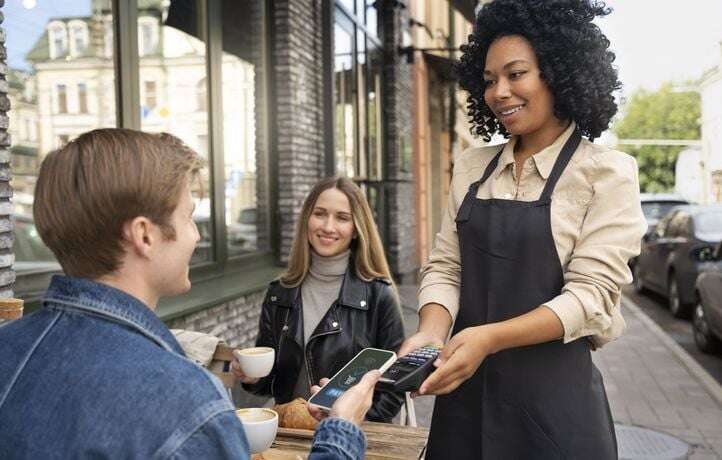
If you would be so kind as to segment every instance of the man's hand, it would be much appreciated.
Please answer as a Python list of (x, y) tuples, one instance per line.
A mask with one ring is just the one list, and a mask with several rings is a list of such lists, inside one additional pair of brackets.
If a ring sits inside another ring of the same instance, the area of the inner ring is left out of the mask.
[[(337, 417), (344, 419), (358, 425), (362, 423), (368, 410), (371, 406), (372, 402), (374, 387), (382, 374), (377, 370), (372, 370), (364, 375), (358, 383), (350, 388), (336, 400), (328, 416)], [(327, 416), (319, 407), (309, 403), (308, 408), (311, 415), (318, 420), (321, 420)], [(329, 379), (325, 378), (320, 381), (321, 386), (313, 386), (311, 389), (313, 395), (329, 382)]]
[(439, 357), (434, 364), (437, 368), (422, 384), (419, 391), (421, 395), (431, 394), (438, 395), (450, 393), (475, 373), (482, 362), (492, 351), (490, 338), (484, 326), (466, 328), (452, 337), (443, 349)]

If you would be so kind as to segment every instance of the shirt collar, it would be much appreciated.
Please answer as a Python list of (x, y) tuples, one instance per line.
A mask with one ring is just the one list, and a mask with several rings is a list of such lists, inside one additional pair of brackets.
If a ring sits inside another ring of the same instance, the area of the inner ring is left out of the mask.
[(122, 291), (101, 283), (95, 282), (89, 279), (55, 275), (52, 279), (43, 301), (44, 307), (51, 303), (53, 308), (73, 310), (92, 315), (125, 325), (138, 332), (165, 349), (186, 356), (175, 338), (168, 328), (151, 309), (138, 299)]
[[(532, 156), (533, 162), (540, 176), (545, 180), (548, 178), (559, 155), (564, 145), (574, 131), (576, 124), (572, 121), (567, 129), (550, 145)], [(510, 165), (514, 162), (514, 147), (517, 141), (517, 136), (513, 136), (506, 144), (501, 155), (495, 176), (497, 177)]]

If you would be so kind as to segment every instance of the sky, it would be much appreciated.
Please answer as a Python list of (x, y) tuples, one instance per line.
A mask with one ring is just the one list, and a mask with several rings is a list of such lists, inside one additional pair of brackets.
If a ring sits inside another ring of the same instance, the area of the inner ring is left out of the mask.
[[(91, 0), (6, 0), (2, 11), (5, 17), (2, 26), (7, 32), (6, 46), (8, 54), (8, 63), (10, 67), (28, 70), (28, 66), (24, 59), (25, 54), (30, 51), (44, 30), (50, 18), (57, 17), (90, 15)], [(24, 5), (36, 5), (30, 9), (24, 7)]]
[(607, 0), (606, 4), (614, 9), (612, 14), (595, 21), (611, 41), (611, 47), (617, 55), (616, 65), (623, 83), (623, 94), (628, 95), (640, 87), (652, 90), (657, 89), (665, 81), (681, 82), (698, 79), (705, 71), (722, 63), (722, 49), (719, 43), (722, 38), (722, 0)]
[[(612, 14), (596, 21), (608, 37), (617, 56), (616, 63), (624, 86), (623, 93), (629, 96), (636, 88), (643, 87), (654, 90), (666, 81), (681, 81), (699, 78), (703, 72), (722, 62), (722, 53), (719, 43), (722, 38), (722, 0), (607, 0), (607, 4), (615, 10)], [(6, 0), (3, 10), (6, 19), (3, 25), (7, 32), (8, 61), (11, 67), (26, 68), (23, 57), (32, 46), (50, 17), (89, 14), (91, 0)], [(36, 4), (34, 8), (27, 10), (23, 5)]]

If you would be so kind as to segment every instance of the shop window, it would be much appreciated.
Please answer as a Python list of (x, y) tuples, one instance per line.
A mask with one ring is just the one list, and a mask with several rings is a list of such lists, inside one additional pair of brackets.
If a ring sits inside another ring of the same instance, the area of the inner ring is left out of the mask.
[[(144, 82), (144, 92), (141, 110), (141, 130), (148, 132), (168, 132), (180, 138), (189, 146), (200, 153), (209, 152), (208, 109), (199, 111), (196, 106), (197, 98), (197, 82), (206, 78), (207, 70), (206, 46), (202, 36), (192, 35), (192, 31), (164, 24), (158, 27), (157, 18), (170, 18), (178, 24), (203, 24), (202, 10), (194, 8), (198, 2), (182, 2), (174, 1), (139, 11), (138, 24), (139, 37), (138, 50), (140, 57), (138, 72), (140, 80)], [(204, 167), (192, 191), (196, 202), (194, 218), (202, 236), (192, 259), (193, 264), (212, 261), (214, 256), (212, 209), (212, 198), (208, 193), (210, 181), (208, 168)], [(163, 42), (169, 45), (156, 52), (156, 42)], [(159, 56), (163, 62), (162, 68), (157, 61)]]
[[(381, 44), (376, 36), (377, 20), (376, 9), (373, 4), (364, 0), (355, 0), (355, 14), (348, 14), (349, 8), (354, 6), (354, 2), (338, 2), (335, 16), (334, 29), (333, 71), (334, 129), (334, 161), (337, 173), (351, 177), (359, 182), (368, 181), (381, 181), (383, 174), (382, 96), (381, 91), (383, 55), (381, 49)], [(373, 34), (369, 33), (368, 27), (373, 27)]]
[(340, 17), (338, 22), (334, 26), (334, 84), (335, 156), (336, 172), (351, 177), (356, 176), (356, 122), (357, 118), (356, 109), (356, 93), (355, 89), (356, 71), (354, 59), (354, 34), (349, 22)]
[(222, 79), (224, 172), (225, 194), (224, 207), (228, 257), (232, 257), (262, 249), (259, 239), (261, 232), (258, 205), (258, 191), (263, 184), (258, 181), (259, 146), (263, 140), (262, 124), (257, 119), (259, 104), (263, 104), (263, 71), (261, 62), (263, 33), (260, 20), (261, 14), (260, 2), (227, 2), (223, 3), (223, 36)]
[[(15, 215), (20, 223), (16, 228), (16, 292), (22, 296), (30, 290), (28, 281), (41, 272), (49, 274), (59, 269), (50, 252), (42, 245), (32, 220), (33, 193), (39, 165), (46, 154), (81, 133), (95, 128), (117, 126), (176, 135), (207, 160), (193, 191), (196, 208), (194, 218), (202, 236), (191, 261), (195, 273), (225, 270), (229, 264), (240, 265), (257, 262), (256, 253), (270, 250), (267, 208), (258, 209), (261, 194), (268, 196), (268, 178), (258, 176), (259, 165), (266, 161), (266, 121), (257, 118), (265, 113), (265, 41), (266, 2), (248, 2), (196, 0), (170, 0), (162, 2), (138, 2), (137, 51), (123, 48), (136, 28), (124, 23), (114, 28), (116, 2), (100, 2), (96, 0), (69, 0), (62, 2), (41, 2), (31, 11), (15, 8), (3, 24), (10, 36), (24, 36), (34, 43), (26, 55), (9, 62), (9, 73), (20, 75), (20, 83), (10, 85), (11, 117), (18, 117), (9, 127), (13, 141), (11, 162), (16, 171), (27, 170), (25, 174), (13, 174)], [(207, 44), (209, 10), (214, 10), (222, 35), (212, 34), (220, 43)], [(96, 48), (85, 66), (68, 66), (62, 57), (86, 54), (91, 46)], [(116, 72), (115, 64), (137, 53), (137, 67)], [(209, 60), (208, 50), (219, 50), (219, 59)], [(54, 17), (49, 23), (38, 22), (38, 17)], [(222, 125), (210, 129), (211, 118)], [(116, 99), (118, 87), (124, 97)], [(211, 85), (217, 92), (211, 100)], [(209, 75), (209, 64), (216, 70)], [(210, 170), (212, 164), (222, 165)]]
[[(78, 133), (101, 127), (114, 126), (116, 122), (115, 109), (115, 73), (112, 55), (96, 57), (90, 81), (88, 69), (68, 65), (64, 59), (68, 54), (75, 55), (86, 52), (89, 42), (88, 25), (96, 25), (100, 31), (113, 16), (111, 11), (93, 7), (97, 2), (93, 0), (69, 0), (61, 2), (38, 2), (35, 8), (28, 10), (8, 4), (3, 26), (9, 37), (22, 37), (29, 44), (25, 54), (13, 54), (8, 57), (9, 75), (22, 75), (7, 93), (12, 107), (8, 114), (15, 121), (8, 124), (12, 142), (10, 150), (13, 169), (12, 186), (14, 190), (13, 204), (15, 219), (15, 267), (18, 277), (15, 288), (17, 293), (22, 296), (28, 292), (28, 280), (37, 274), (60, 269), (52, 254), (43, 244), (35, 228), (32, 215), (34, 192), (40, 162), (50, 151), (66, 143)], [(72, 135), (67, 132), (70, 113), (88, 113), (90, 106), (103, 107), (103, 113), (93, 117), (80, 117), (72, 121)], [(89, 89), (98, 88), (97, 95), (92, 96)], [(8, 47), (18, 46), (18, 42), (9, 41)], [(48, 22), (38, 19), (52, 17)], [(19, 136), (23, 125), (24, 136)]]

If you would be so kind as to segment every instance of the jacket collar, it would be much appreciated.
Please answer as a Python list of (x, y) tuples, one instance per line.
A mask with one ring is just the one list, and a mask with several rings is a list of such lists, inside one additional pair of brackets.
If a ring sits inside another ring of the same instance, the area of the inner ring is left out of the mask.
[[(356, 276), (352, 262), (345, 273), (337, 303), (341, 306), (363, 310), (368, 310), (369, 306), (369, 289), (366, 282)], [(290, 288), (282, 286), (280, 282), (276, 282), (269, 291), (269, 302), (282, 307), (293, 308), (300, 305), (300, 286)]]
[[(550, 145), (532, 156), (531, 157), (539, 175), (545, 180), (548, 178), (555, 163), (563, 147), (576, 128), (576, 123), (572, 121), (566, 130)], [(517, 140), (517, 136), (513, 136), (505, 146), (499, 160), (499, 165), (495, 173), (495, 177), (499, 177), (503, 171), (514, 162), (514, 147)]]
[(149, 307), (136, 298), (122, 291), (101, 283), (94, 282), (89, 279), (55, 275), (52, 279), (49, 287), (43, 299), (43, 307), (50, 307), (63, 310), (71, 310), (98, 317), (114, 322), (122, 324), (140, 333), (166, 350), (186, 356), (175, 338), (168, 328)]

